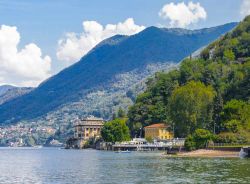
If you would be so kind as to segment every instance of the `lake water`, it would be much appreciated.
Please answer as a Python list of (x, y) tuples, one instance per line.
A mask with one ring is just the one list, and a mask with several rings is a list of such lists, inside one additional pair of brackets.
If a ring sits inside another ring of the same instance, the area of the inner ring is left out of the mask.
[(86, 183), (93, 184), (98, 183), (102, 184), (121, 183), (136, 183), (140, 184), (149, 183), (232, 183), (245, 183), (250, 184), (250, 159), (226, 159), (221, 158), (213, 159), (201, 158), (197, 159), (191, 158), (169, 158), (161, 155), (163, 153), (143, 153), (139, 152), (125, 153), (119, 153), (91, 150), (66, 150), (54, 148), (30, 149), (26, 149), (0, 148), (0, 183), (8, 184), (21, 183), (36, 183), (57, 184)]

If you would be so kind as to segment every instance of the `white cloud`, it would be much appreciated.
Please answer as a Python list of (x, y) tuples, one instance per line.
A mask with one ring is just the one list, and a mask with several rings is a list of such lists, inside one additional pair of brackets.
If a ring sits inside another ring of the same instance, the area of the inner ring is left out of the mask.
[(242, 1), (241, 10), (241, 15), (244, 16), (250, 15), (250, 0), (244, 0)]
[(27, 45), (22, 49), (18, 51), (18, 45), (20, 41), (20, 35), (16, 27), (2, 25), (0, 28), (0, 84), (10, 84), (20, 86), (35, 86), (39, 84), (43, 80), (49, 77), (51, 75), (49, 74), (51, 67), (51, 60), (49, 56), (42, 57), (42, 53), (40, 48), (36, 44), (32, 43)]
[(79, 34), (73, 32), (69, 33), (66, 34), (65, 38), (60, 39), (58, 42), (58, 47), (56, 55), (59, 60), (68, 62), (69, 64), (77, 61), (84, 55), (100, 42), (105, 39), (109, 37), (113, 36), (117, 34), (126, 35), (131, 35), (137, 33), (141, 31), (145, 28), (144, 26), (140, 26), (135, 24), (133, 18), (129, 18), (123, 22), (119, 22), (118, 24), (108, 24), (104, 26), (95, 21), (85, 21), (82, 23), (83, 27), (83, 32)]
[(190, 25), (191, 24), (197, 23), (198, 21), (202, 19), (205, 20), (207, 16), (207, 14), (204, 8), (198, 3), (188, 2), (190, 3), (186, 4), (183, 2), (175, 4), (173, 2), (163, 6), (159, 13), (159, 16), (164, 19), (169, 20), (170, 27), (179, 27), (184, 28)]

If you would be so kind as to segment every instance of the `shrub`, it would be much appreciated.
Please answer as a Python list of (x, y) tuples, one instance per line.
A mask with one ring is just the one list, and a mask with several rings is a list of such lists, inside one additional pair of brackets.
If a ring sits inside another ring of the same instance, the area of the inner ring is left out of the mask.
[(129, 128), (126, 125), (126, 123), (127, 119), (123, 118), (121, 119), (117, 118), (117, 119), (110, 121), (104, 124), (104, 125), (101, 131), (102, 138), (107, 142), (119, 142), (126, 141), (130, 140)]
[(235, 133), (229, 132), (223, 132), (221, 133), (216, 136), (216, 138), (215, 142), (222, 143), (236, 143), (237, 141), (237, 137)]
[(193, 136), (190, 135), (188, 136), (187, 137), (185, 140), (184, 146), (187, 151), (191, 151), (196, 149), (196, 142), (195, 144)]
[(205, 148), (207, 143), (215, 138), (212, 133), (211, 135), (210, 131), (203, 129), (196, 129), (193, 135), (190, 135), (186, 138), (184, 146), (187, 151), (191, 151), (197, 149)]
[(196, 144), (196, 149), (198, 149), (205, 148), (207, 143), (213, 139), (213, 135), (210, 132), (210, 131), (203, 129), (196, 129), (193, 136), (194, 140)]
[(241, 124), (241, 122), (237, 120), (233, 119), (234, 120), (231, 120), (225, 123), (225, 127), (227, 131), (231, 132), (236, 133), (240, 130)]

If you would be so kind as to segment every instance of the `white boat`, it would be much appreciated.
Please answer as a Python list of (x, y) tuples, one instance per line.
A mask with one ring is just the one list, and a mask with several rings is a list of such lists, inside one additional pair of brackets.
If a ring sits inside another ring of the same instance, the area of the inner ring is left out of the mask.
[(38, 146), (33, 146), (33, 148), (40, 149), (44, 147), (41, 145), (36, 145)]
[(122, 151), (118, 150), (120, 151), (116, 151), (115, 153), (130, 153), (132, 152), (128, 150)]

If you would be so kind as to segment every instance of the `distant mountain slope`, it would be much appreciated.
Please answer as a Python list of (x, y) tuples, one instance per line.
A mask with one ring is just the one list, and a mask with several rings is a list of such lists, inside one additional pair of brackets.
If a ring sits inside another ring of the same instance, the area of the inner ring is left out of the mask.
[(15, 88), (14, 86), (8, 85), (3, 85), (1, 86), (0, 87), (0, 95), (6, 94), (5, 93), (9, 90)]
[(7, 85), (2, 85), (4, 86), (0, 86), (0, 105), (15, 98), (23, 95), (30, 92), (33, 88), (29, 87), (18, 87)]
[[(113, 110), (113, 106), (118, 106), (122, 103), (131, 104), (133, 94), (132, 90), (136, 91), (135, 86), (157, 71), (165, 69), (172, 63), (177, 63), (201, 47), (216, 39), (236, 26), (236, 22), (221, 26), (193, 31), (182, 29), (163, 29), (154, 27), (150, 27), (135, 35), (131, 36), (115, 36), (102, 42), (93, 49), (78, 62), (42, 83), (39, 87), (27, 94), (3, 104), (0, 107), (0, 123), (9, 123), (36, 118), (47, 114), (53, 112), (51, 116), (56, 116), (61, 117), (72, 113), (81, 114), (93, 114), (109, 118)], [(118, 98), (127, 97), (127, 102), (121, 101), (115, 102)], [(99, 102), (94, 102), (97, 97)]]

